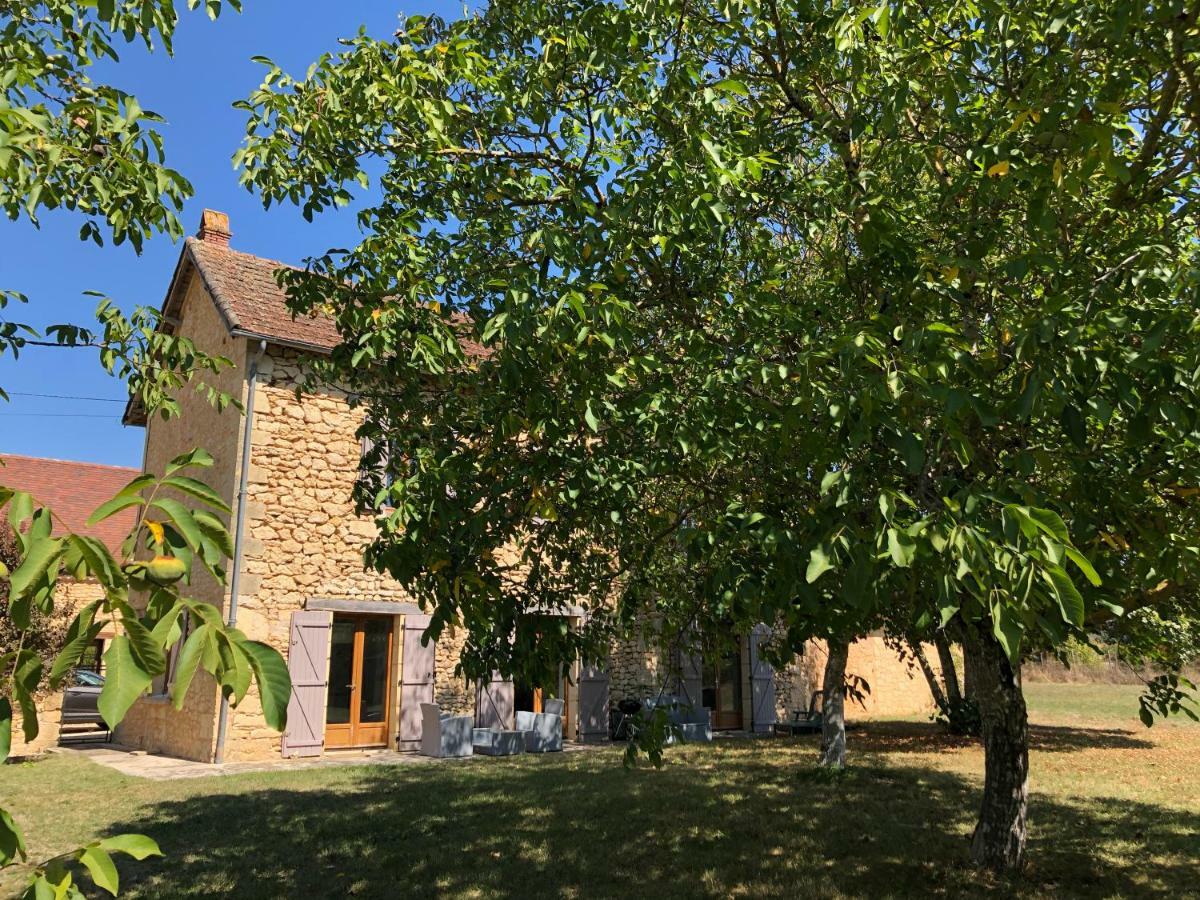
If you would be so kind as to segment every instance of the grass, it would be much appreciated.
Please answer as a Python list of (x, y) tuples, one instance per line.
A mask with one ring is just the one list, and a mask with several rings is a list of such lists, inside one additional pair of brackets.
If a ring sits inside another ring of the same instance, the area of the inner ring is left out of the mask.
[(1036, 685), (1029, 690), (1033, 727), (1030, 867), (1017, 879), (997, 881), (982, 878), (966, 864), (967, 845), (979, 796), (981, 752), (973, 742), (950, 738), (925, 722), (871, 723), (851, 734), (852, 769), (836, 780), (813, 775), (814, 738), (721, 742), (671, 751), (664, 770), (624, 771), (616, 749), (581, 754), (471, 761), (432, 766), (348, 767), (157, 782), (127, 777), (68, 753), (0, 769), (0, 796), (26, 827), (37, 858), (98, 836), (125, 831), (147, 832), (159, 841), (168, 859), (120, 862), (124, 897), (450, 897), (785, 896), (1200, 896), (1200, 726), (1165, 724), (1147, 730), (1138, 725), (1128, 691), (1093, 685)]

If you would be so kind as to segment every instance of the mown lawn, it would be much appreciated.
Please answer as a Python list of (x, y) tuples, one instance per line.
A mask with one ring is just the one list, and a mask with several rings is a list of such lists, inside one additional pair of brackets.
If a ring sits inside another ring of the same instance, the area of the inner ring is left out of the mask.
[(42, 857), (98, 835), (135, 830), (158, 838), (168, 859), (120, 863), (125, 897), (452, 897), (801, 896), (1200, 896), (1200, 727), (1168, 724), (1144, 730), (1123, 698), (1129, 689), (1078, 685), (1034, 685), (1029, 692), (1035, 725), (1030, 868), (1017, 880), (990, 881), (966, 866), (966, 852), (980, 785), (981, 751), (971, 742), (944, 737), (935, 726), (916, 722), (873, 723), (851, 734), (852, 771), (832, 783), (813, 770), (814, 739), (728, 741), (671, 752), (664, 770), (624, 771), (616, 751), (419, 766), (337, 768), (160, 782), (129, 778), (69, 754), (0, 769), (0, 796), (28, 829), (34, 853)]

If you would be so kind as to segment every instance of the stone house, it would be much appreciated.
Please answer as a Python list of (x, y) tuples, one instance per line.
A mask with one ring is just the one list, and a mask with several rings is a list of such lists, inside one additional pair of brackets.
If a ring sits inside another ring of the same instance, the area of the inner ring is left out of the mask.
[[(283, 737), (266, 728), (253, 690), (238, 709), (223, 709), (211, 677), (199, 672), (181, 712), (173, 712), (166, 697), (170, 673), (135, 705), (117, 732), (121, 743), (196, 760), (241, 760), (315, 755), (343, 748), (416, 748), (420, 735), (420, 702), (432, 700), (454, 713), (474, 715), (482, 725), (511, 723), (514, 708), (539, 708), (541, 694), (504, 681), (472, 686), (453, 675), (463, 637), (448, 632), (435, 645), (423, 646), (420, 639), (428, 619), (395, 582), (363, 569), (362, 550), (375, 534), (372, 520), (357, 513), (350, 497), (362, 455), (356, 432), (362, 416), (336, 388), (296, 395), (304, 360), (329, 351), (338, 341), (332, 322), (326, 317), (293, 318), (273, 275), (283, 264), (231, 249), (228, 219), (222, 214), (205, 210), (198, 235), (186, 241), (164, 301), (164, 326), (236, 364), (216, 377), (214, 386), (240, 398), (246, 412), (218, 412), (190, 392), (181, 397), (182, 416), (169, 421), (148, 418), (134, 405), (126, 410), (126, 422), (146, 427), (145, 469), (157, 473), (172, 456), (200, 445), (216, 458), (205, 478), (234, 508), (235, 553), (226, 589), (198, 576), (192, 594), (216, 604), (250, 637), (274, 645), (287, 658), (294, 688)], [(695, 657), (684, 661), (675, 687), (712, 707), (716, 727), (764, 731), (782, 714), (807, 703), (816, 651), (779, 673), (757, 657), (761, 629), (739, 641), (737, 652), (709, 666)], [(667, 669), (658, 655), (634, 638), (614, 646), (606, 667), (573, 668), (557, 688), (564, 701), (567, 740), (607, 740), (609, 702), (657, 688)], [(854, 648), (864, 678), (894, 685), (871, 713), (912, 713), (929, 706), (928, 690), (873, 638)]]
[[(94, 537), (102, 541), (116, 557), (120, 559), (120, 546), (136, 522), (136, 510), (126, 509), (91, 527), (86, 521), (96, 507), (109, 499), (141, 472), (137, 469), (9, 454), (0, 456), (0, 485), (31, 494), (36, 504), (50, 508), (54, 515), (53, 535), (69, 532)], [(13, 756), (34, 755), (57, 743), (60, 736), (63, 692), (46, 690), (38, 699), (39, 734), (33, 742), (25, 742), (22, 727), (13, 727)], [(104, 596), (103, 588), (93, 579), (77, 581), (63, 573), (55, 589), (55, 623), (64, 630), (76, 613), (85, 605)], [(99, 633), (94, 643), (84, 654), (79, 667), (102, 673), (102, 654), (113, 632), (106, 628)]]

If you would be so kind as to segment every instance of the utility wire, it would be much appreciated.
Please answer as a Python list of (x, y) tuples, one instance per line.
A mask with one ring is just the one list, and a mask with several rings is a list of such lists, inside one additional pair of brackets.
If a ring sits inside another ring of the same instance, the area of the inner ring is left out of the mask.
[(113, 419), (113, 415), (105, 414), (67, 413), (33, 413), (11, 412), (0, 412), (0, 416), (44, 417), (92, 418), (98, 418)]
[(128, 399), (108, 398), (67, 395), (14, 391), (6, 392), (11, 396), (35, 397), (39, 398), (77, 400), (97, 402), (126, 403)]

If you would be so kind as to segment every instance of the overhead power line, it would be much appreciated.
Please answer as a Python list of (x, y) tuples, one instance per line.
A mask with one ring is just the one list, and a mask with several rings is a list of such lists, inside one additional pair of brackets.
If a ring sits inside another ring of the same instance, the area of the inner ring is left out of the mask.
[(115, 418), (108, 414), (66, 413), (35, 413), (13, 412), (0, 412), (0, 416), (39, 417), (57, 417), (80, 418), (103, 418), (112, 420)]
[(34, 392), (7, 391), (10, 396), (16, 396), (85, 401), (98, 402), (123, 403), (127, 402), (127, 398), (109, 398), (67, 395), (36, 393)]

